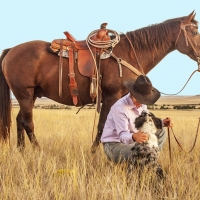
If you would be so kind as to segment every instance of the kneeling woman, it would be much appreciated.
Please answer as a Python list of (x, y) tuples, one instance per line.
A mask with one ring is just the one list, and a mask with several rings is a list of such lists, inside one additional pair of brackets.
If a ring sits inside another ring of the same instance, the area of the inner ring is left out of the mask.
[[(136, 143), (142, 144), (148, 140), (148, 134), (138, 130), (135, 126), (135, 119), (144, 111), (148, 112), (147, 105), (152, 105), (158, 100), (160, 96), (160, 92), (152, 86), (152, 84), (148, 77), (141, 74), (136, 80), (129, 80), (124, 83), (129, 92), (129, 93), (117, 101), (111, 108), (106, 121), (102, 134), (101, 141), (104, 147), (104, 151), (108, 159), (116, 163), (127, 162), (134, 158), (132, 156), (132, 152)], [(156, 135), (158, 139), (159, 150), (161, 150), (166, 138), (166, 134), (164, 128), (162, 128), (157, 131)], [(174, 126), (170, 118), (162, 119), (163, 126)]]

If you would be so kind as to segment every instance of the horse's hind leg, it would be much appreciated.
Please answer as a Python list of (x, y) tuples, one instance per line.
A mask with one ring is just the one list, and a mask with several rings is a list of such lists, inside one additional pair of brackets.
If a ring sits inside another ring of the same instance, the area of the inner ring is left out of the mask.
[(17, 147), (21, 149), (23, 149), (25, 146), (25, 141), (24, 130), (21, 114), (20, 110), (16, 118), (17, 126)]
[(20, 111), (17, 117), (17, 122), (18, 128), (17, 126), (18, 132), (18, 146), (23, 147), (25, 146), (24, 130), (23, 130), (24, 128), (26, 132), (30, 141), (33, 145), (33, 147), (38, 147), (40, 150), (40, 147), (34, 133), (34, 127), (33, 120), (32, 111), (36, 97), (31, 97), (33, 98), (27, 98), (19, 101), (20, 107)]

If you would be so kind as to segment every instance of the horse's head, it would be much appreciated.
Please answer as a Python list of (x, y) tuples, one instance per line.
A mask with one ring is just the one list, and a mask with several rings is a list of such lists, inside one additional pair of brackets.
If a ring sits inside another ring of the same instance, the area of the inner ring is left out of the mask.
[(192, 59), (198, 62), (200, 62), (200, 35), (198, 31), (198, 22), (194, 19), (196, 14), (195, 15), (194, 10), (192, 13), (185, 17), (181, 18), (180, 28), (175, 44), (175, 48), (182, 53), (187, 55)]

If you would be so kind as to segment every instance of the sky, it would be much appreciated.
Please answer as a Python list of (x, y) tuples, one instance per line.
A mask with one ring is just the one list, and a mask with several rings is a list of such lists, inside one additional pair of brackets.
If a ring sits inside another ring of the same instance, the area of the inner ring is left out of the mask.
[[(22, 43), (34, 40), (42, 40), (50, 42), (55, 39), (61, 38), (65, 38), (64, 31), (68, 31), (78, 40), (84, 40), (94, 30), (99, 29), (100, 25), (105, 22), (108, 23), (107, 28), (113, 30), (124, 33), (153, 24), (159, 23), (168, 19), (189, 15), (194, 9), (196, 13), (196, 20), (200, 22), (200, 0), (164, 0), (150, 0), (152, 1), (144, 0), (137, 1), (131, 0), (126, 0), (122, 1), (116, 0), (103, 0), (99, 1), (89, 0), (58, 0), (54, 1), (50, 0), (0, 0), (0, 53), (4, 49), (13, 47)], [(160, 91), (167, 94), (174, 94), (180, 91), (185, 84), (192, 72), (197, 69), (197, 63), (186, 56), (177, 51), (174, 51), (169, 54), (153, 69), (147, 75), (151, 80), (154, 86)], [(200, 95), (200, 73), (196, 71), (185, 88), (179, 95)]]

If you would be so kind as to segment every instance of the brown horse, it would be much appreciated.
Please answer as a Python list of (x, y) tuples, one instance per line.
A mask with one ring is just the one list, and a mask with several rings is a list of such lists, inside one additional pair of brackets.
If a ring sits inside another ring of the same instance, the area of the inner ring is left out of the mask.
[[(24, 130), (25, 130), (32, 144), (39, 147), (39, 145), (34, 133), (34, 128), (32, 111), (36, 97), (46, 97), (63, 104), (69, 105), (73, 105), (69, 87), (69, 76), (68, 59), (63, 59), (63, 92), (62, 97), (59, 97), (59, 75), (58, 56), (51, 53), (47, 50), (51, 43), (40, 41), (33, 41), (24, 43), (9, 49), (4, 50), (1, 56), (0, 85), (0, 136), (2, 141), (8, 141), (11, 122), (10, 115), (10, 88), (19, 103), (20, 109), (16, 118), (17, 122), (17, 127), (18, 147), (25, 147)], [(152, 69), (169, 53), (175, 50), (187, 55), (195, 61), (199, 61), (200, 49), (200, 36), (198, 32), (198, 27), (194, 12), (187, 16), (168, 20), (162, 23), (153, 25), (120, 35), (120, 41), (113, 50), (114, 54), (129, 63), (143, 73), (146, 74)], [(127, 68), (123, 66), (123, 76), (119, 77), (118, 63), (111, 57), (101, 61), (100, 72), (102, 79), (101, 83), (102, 97), (102, 105), (96, 138), (93, 144), (93, 151), (98, 146), (99, 142), (106, 118), (111, 106), (121, 97), (128, 92), (123, 84), (124, 80), (131, 79), (136, 79), (137, 75)], [(77, 66), (75, 66), (76, 81), (77, 81), (80, 99), (83, 105), (92, 102), (90, 95), (90, 81), (88, 77), (82, 76), (78, 70)]]

